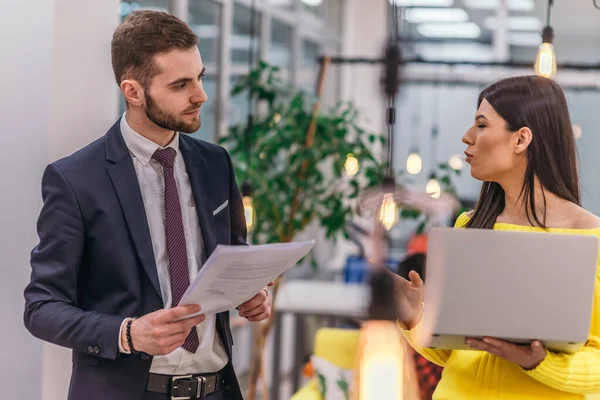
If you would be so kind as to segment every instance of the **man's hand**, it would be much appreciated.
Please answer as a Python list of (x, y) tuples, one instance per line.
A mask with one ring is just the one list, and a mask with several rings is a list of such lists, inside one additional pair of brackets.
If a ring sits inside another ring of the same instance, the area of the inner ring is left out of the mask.
[[(202, 314), (194, 317), (175, 322), (174, 321), (187, 315), (198, 312), (201, 310), (200, 305), (187, 305), (172, 308), (167, 310), (159, 310), (148, 314), (133, 321), (130, 328), (133, 347), (137, 351), (146, 353), (153, 356), (169, 354), (183, 344), (191, 329), (205, 320), (205, 315)], [(128, 349), (126, 334), (126, 330), (123, 329), (121, 341)]]
[[(246, 318), (250, 321), (256, 322), (264, 320), (270, 317), (271, 311), (270, 295), (266, 289), (264, 289), (248, 301), (239, 306), (238, 309), (239, 315)], [(271, 283), (269, 286), (273, 285)]]
[(519, 345), (490, 338), (483, 338), (482, 340), (467, 338), (464, 342), (473, 349), (485, 351), (512, 362), (527, 370), (535, 369), (546, 357), (546, 351), (541, 343), (537, 340), (528, 345)]

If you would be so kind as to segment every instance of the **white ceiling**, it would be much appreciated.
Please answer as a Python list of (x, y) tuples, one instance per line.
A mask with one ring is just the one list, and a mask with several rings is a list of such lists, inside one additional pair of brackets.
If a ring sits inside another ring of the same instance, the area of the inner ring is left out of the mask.
[[(555, 48), (558, 61), (564, 63), (600, 64), (600, 11), (594, 7), (593, 0), (555, 0), (551, 15), (551, 25), (554, 29), (555, 37)], [(443, 0), (447, 4), (452, 3), (452, 7), (462, 9), (467, 12), (470, 21), (475, 23), (481, 28), (481, 36), (472, 42), (480, 45), (472, 45), (473, 52), (481, 52), (487, 46), (491, 56), (491, 45), (493, 34), (490, 23), (485, 21), (496, 14), (496, 9), (474, 9), (467, 5), (479, 2), (488, 3), (492, 0)], [(535, 58), (538, 46), (541, 41), (541, 31), (515, 31), (511, 41), (510, 58), (516, 61), (522, 61)], [(509, 17), (516, 17), (537, 18), (542, 27), (546, 22), (546, 15), (548, 4), (548, 0), (534, 0), (534, 9), (523, 11), (509, 10)], [(417, 28), (417, 24), (410, 24), (409, 30), (412, 37), (424, 39)], [(532, 0), (509, 0), (509, 4), (518, 9)], [(438, 45), (446, 48), (443, 53), (449, 53), (448, 46), (469, 49), (468, 44), (460, 45)], [(401, 4), (409, 2), (421, 3), (425, 0), (396, 0)], [(485, 58), (482, 54), (469, 56), (465, 54), (469, 58)], [(427, 0), (434, 3), (442, 0)], [(430, 48), (437, 45), (426, 45)]]

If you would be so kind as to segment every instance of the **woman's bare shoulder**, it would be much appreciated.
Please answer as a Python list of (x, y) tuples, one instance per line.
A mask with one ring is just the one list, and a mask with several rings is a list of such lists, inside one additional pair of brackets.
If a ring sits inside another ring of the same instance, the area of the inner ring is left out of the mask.
[(593, 229), (600, 228), (600, 218), (594, 214), (587, 210), (583, 208), (578, 206), (575, 213), (575, 217), (573, 220), (573, 229)]

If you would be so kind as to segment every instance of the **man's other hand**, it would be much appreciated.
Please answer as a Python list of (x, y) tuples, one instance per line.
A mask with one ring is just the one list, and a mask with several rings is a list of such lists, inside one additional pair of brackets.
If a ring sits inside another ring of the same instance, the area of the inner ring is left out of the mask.
[(238, 308), (239, 315), (246, 318), (250, 321), (256, 322), (268, 319), (271, 313), (271, 305), (270, 298), (271, 298), (267, 289), (263, 289), (263, 290), (248, 301), (240, 305)]
[[(130, 330), (133, 346), (136, 351), (145, 353), (153, 356), (169, 354), (183, 344), (191, 329), (205, 320), (205, 315), (203, 314), (177, 321), (176, 320), (191, 314), (198, 313), (201, 309), (199, 305), (188, 305), (175, 307), (167, 310), (159, 310), (148, 314), (133, 321)], [(122, 336), (122, 343), (127, 345), (127, 341), (125, 329), (123, 329)]]

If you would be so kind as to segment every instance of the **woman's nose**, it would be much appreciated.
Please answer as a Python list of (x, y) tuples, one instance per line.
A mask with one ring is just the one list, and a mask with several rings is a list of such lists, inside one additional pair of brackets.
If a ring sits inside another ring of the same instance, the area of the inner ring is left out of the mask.
[(474, 137), (475, 139), (474, 131), (473, 127), (470, 127), (465, 133), (462, 138), (462, 142), (468, 145), (473, 145), (474, 143)]

